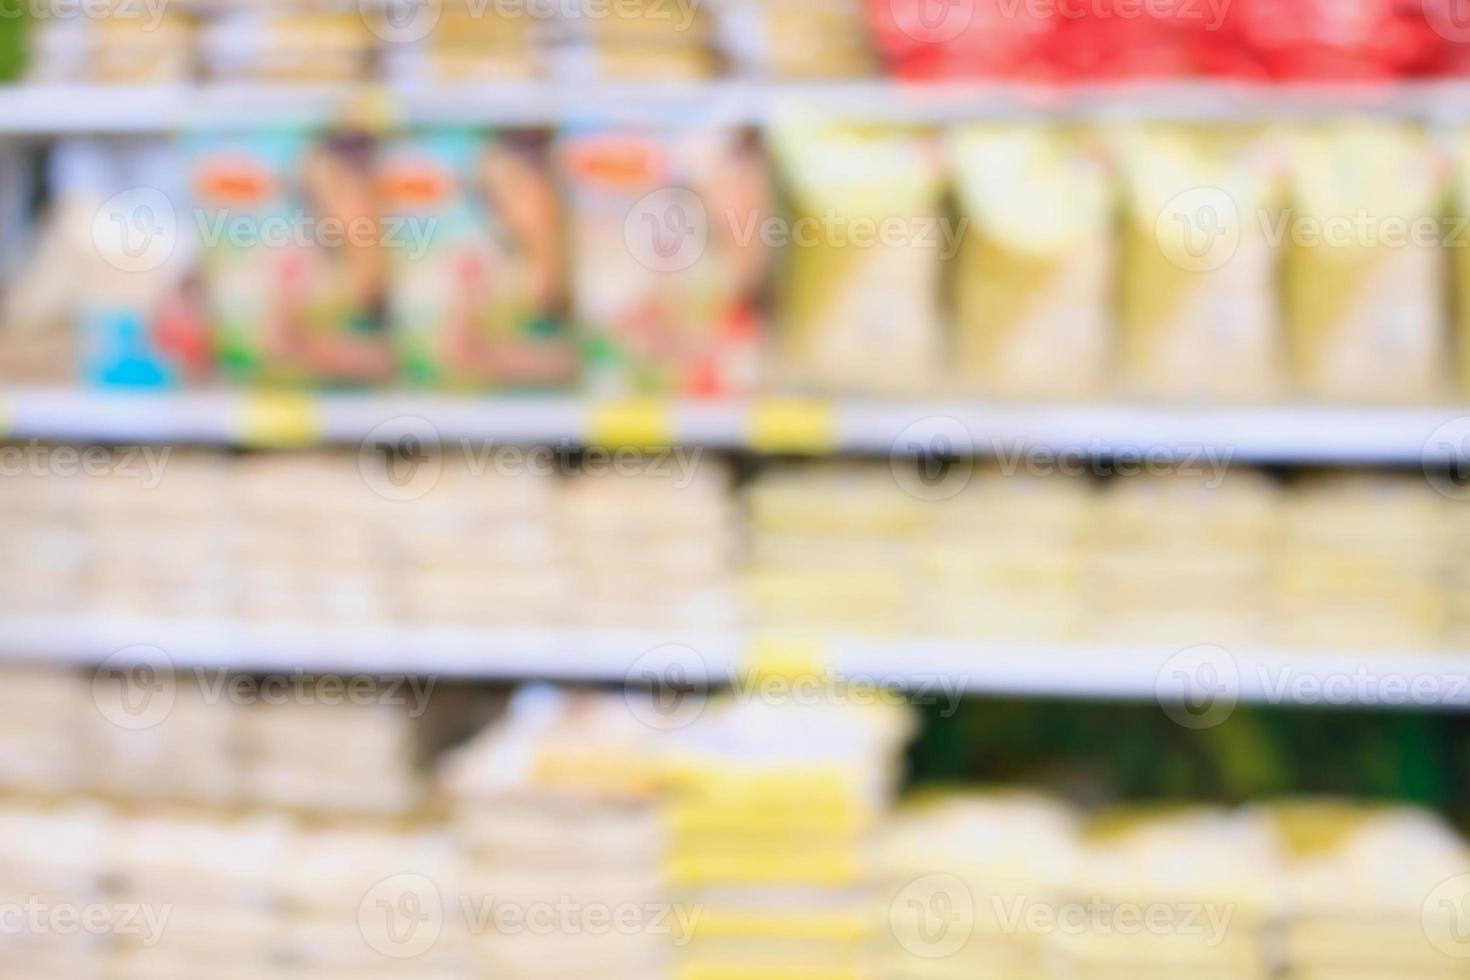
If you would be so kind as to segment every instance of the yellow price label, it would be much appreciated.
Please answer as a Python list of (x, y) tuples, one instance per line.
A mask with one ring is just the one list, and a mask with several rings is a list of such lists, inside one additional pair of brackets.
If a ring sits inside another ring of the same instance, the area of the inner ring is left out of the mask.
[(674, 418), (668, 403), (659, 399), (639, 398), (594, 405), (590, 413), (587, 438), (588, 444), (607, 448), (629, 448), (642, 449), (667, 447), (674, 444)]
[(825, 401), (793, 399), (765, 399), (755, 405), (751, 415), (748, 435), (749, 445), (758, 452), (824, 455), (837, 446), (837, 415), (832, 405)]
[(319, 441), (321, 430), (319, 407), (316, 398), (304, 393), (262, 391), (249, 394), (244, 397), (240, 410), (238, 439), (243, 445), (262, 448), (293, 448), (313, 445)]
[(754, 639), (747, 651), (745, 666), (746, 673), (753, 678), (772, 677), (794, 679), (821, 675), (828, 669), (828, 660), (824, 642), (815, 638), (766, 636)]

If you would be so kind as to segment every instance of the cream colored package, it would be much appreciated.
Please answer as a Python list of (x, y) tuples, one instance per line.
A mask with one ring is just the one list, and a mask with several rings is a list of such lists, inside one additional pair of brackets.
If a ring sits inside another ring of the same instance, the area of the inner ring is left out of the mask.
[(963, 223), (963, 238), (954, 269), (955, 364), (964, 388), (987, 394), (1053, 399), (1091, 395), (1104, 380), (1112, 309), (1112, 189), (1103, 159), (1076, 131), (1044, 126), (985, 125), (951, 130), (947, 143)]
[(1456, 320), (1455, 333), (1455, 352), (1456, 382), (1461, 394), (1470, 393), (1470, 132), (1466, 132), (1459, 141), (1457, 149), (1457, 167), (1448, 233), (1445, 240), (1451, 255)]
[(772, 131), (769, 141), (789, 193), (785, 229), (785, 278), (780, 287), (780, 342), (791, 381), (795, 386), (830, 392), (913, 393), (925, 390), (937, 376), (942, 355), (943, 329), (939, 298), (943, 254), (952, 246), (953, 228), (941, 212), (941, 156), (931, 136), (898, 128), (827, 128), (791, 124)]
[(1285, 301), (1295, 382), (1306, 395), (1325, 399), (1355, 401), (1413, 401), (1433, 398), (1444, 386), (1448, 356), (1443, 241), (1444, 164), (1429, 135), (1417, 127), (1393, 124), (1344, 123), (1295, 132), (1289, 137), (1291, 217), (1285, 279)]
[(1279, 169), (1270, 140), (1258, 129), (1241, 127), (1124, 129), (1114, 143), (1123, 173), (1124, 231), (1120, 278), (1120, 366), (1125, 387), (1133, 394), (1184, 401), (1257, 400), (1276, 394), (1282, 373), (1276, 289), (1278, 254), (1269, 234), (1270, 222), (1279, 218)]

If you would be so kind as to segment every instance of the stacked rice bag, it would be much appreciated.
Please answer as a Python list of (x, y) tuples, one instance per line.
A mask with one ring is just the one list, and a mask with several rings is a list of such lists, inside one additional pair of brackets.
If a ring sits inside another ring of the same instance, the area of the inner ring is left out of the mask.
[(161, 976), (260, 977), (279, 967), (274, 954), (281, 933), (268, 885), (269, 876), (284, 857), (288, 823), (272, 816), (220, 816), (164, 810), (111, 821), (108, 853), (99, 865), (112, 883), (110, 896), (117, 904), (168, 915), (160, 934), (127, 932), (116, 936), (112, 974), (124, 980)]
[(1036, 980), (1052, 976), (1048, 934), (1030, 928), (1033, 910), (1055, 908), (1077, 861), (1077, 817), (1065, 807), (1049, 799), (1022, 792), (949, 792), (921, 795), (900, 809), (883, 833), (880, 862), (890, 935), (876, 953), (876, 975), (894, 980), (951, 980), (962, 977), (1003, 977), (1007, 980)]
[(0, 756), (7, 761), (0, 769), (0, 790), (46, 796), (59, 795), (73, 790), (85, 780), (85, 761), (72, 734), (77, 719), (92, 709), (92, 693), (78, 673), (39, 666), (10, 664), (0, 667)]
[[(477, 973), (518, 978), (558, 978), (596, 974), (619, 978), (666, 975), (678, 934), (669, 928), (678, 916), (655, 917), (657, 910), (670, 908), (661, 867), (670, 842), (661, 804), (669, 789), (667, 764), (655, 730), (645, 726), (632, 706), (641, 695), (577, 695), (547, 687), (524, 688), (511, 699), (506, 717), (449, 756), (443, 766), (445, 790), (452, 804), (452, 826), (457, 848), (464, 856), (463, 892), (473, 908), (487, 908), (486, 921), (471, 923), (471, 961)], [(619, 929), (593, 927), (593, 910), (623, 911)], [(545, 927), (527, 928), (527, 923), (541, 921), (540, 909), (565, 908)], [(493, 915), (496, 904), (520, 911), (519, 921)]]
[(664, 472), (647, 471), (634, 475), (580, 473), (565, 483), (556, 499), (556, 532), (570, 566), (570, 592), (577, 600), (565, 613), (579, 625), (592, 628), (720, 630), (733, 627), (736, 613), (731, 597), (736, 535), (730, 472), (715, 459), (694, 458), (690, 472), (678, 473), (671, 464)]
[(1118, 138), (1119, 161), (1124, 175), (1125, 229), (1122, 247), (1120, 370), (1126, 391), (1177, 400), (1259, 399), (1276, 393), (1281, 379), (1275, 287), (1277, 252), (1268, 234), (1269, 220), (1280, 211), (1277, 169), (1268, 143), (1251, 129), (1126, 129)]
[[(447, 452), (431, 459), (439, 469), (433, 485), (415, 506), (400, 509), (386, 531), (395, 559), (395, 597), (405, 618), (415, 622), (460, 625), (515, 623), (522, 625), (556, 624), (572, 584), (564, 550), (559, 546), (555, 518), (556, 480), (536, 473), (501, 474), (488, 464), (483, 472), (474, 472), (471, 453), (484, 450), (488, 462), (496, 448), (487, 446), (462, 454)], [(466, 547), (466, 542), (485, 542), (485, 547)]]
[(950, 500), (923, 504), (935, 517), (925, 531), (920, 559), (923, 571), (922, 599), (925, 623), (941, 634), (1023, 643), (1070, 642), (1086, 634), (1089, 621), (1084, 596), (1094, 545), (1092, 534), (1097, 521), (1095, 487), (1089, 480), (1064, 476), (1045, 477), (1005, 476), (998, 469), (977, 473), (969, 486)]
[(1426, 487), (1421, 477), (1407, 475), (1327, 474), (1300, 480), (1286, 499), (1276, 574), (1277, 614), (1283, 643), (1325, 649), (1364, 649), (1417, 650), (1436, 647), (1444, 641), (1446, 603), (1438, 538), (1443, 532), (1443, 499)]
[(1437, 231), (1444, 204), (1444, 167), (1428, 135), (1416, 128), (1389, 124), (1339, 124), (1294, 133), (1287, 141), (1291, 155), (1293, 230), (1285, 277), (1285, 302), (1296, 380), (1304, 392), (1316, 398), (1364, 402), (1431, 399), (1445, 384), (1446, 342), (1444, 260)]
[(963, 216), (970, 222), (957, 259), (953, 321), (956, 367), (966, 385), (982, 393), (1036, 398), (1083, 397), (1099, 388), (1104, 379), (1110, 334), (1113, 235), (1110, 180), (1099, 155), (1079, 134), (1033, 126), (972, 126), (949, 131), (948, 146)]
[(1327, 977), (1420, 978), (1464, 976), (1467, 946), (1464, 940), (1465, 903), (1470, 887), (1470, 853), (1463, 840), (1438, 817), (1409, 807), (1373, 806), (1344, 801), (1308, 800), (1283, 802), (1261, 808), (1282, 842), (1289, 913), (1283, 924), (1283, 951), (1288, 977), (1298, 980)]
[(386, 217), (422, 235), (425, 241), (389, 250), (389, 320), (402, 372), (410, 382), (440, 387), (555, 386), (569, 382), (575, 370), (575, 353), (563, 322), (565, 291), (559, 208), (545, 160), (532, 143), (504, 137), (488, 141), (467, 130), (441, 130), (408, 137), (388, 147), (379, 162)]
[(1264, 980), (1272, 973), (1266, 939), (1278, 892), (1274, 839), (1265, 823), (1247, 814), (1204, 809), (1176, 811), (1124, 810), (1096, 816), (1086, 828), (1079, 863), (1063, 902), (1077, 902), (1086, 912), (1080, 928), (1066, 923), (1054, 932), (1061, 976), (1094, 978), (1163, 978), (1183, 975), (1223, 980)]
[(1211, 478), (1175, 474), (1138, 476), (1112, 481), (1103, 495), (1097, 527), (1097, 547), (1086, 588), (1093, 623), (1106, 623), (1105, 635), (1120, 642), (1171, 644), (1208, 642), (1234, 646), (1258, 645), (1270, 635), (1270, 552), (1278, 539), (1277, 488), (1270, 478), (1256, 472), (1230, 473), (1217, 486)]
[[(845, 703), (838, 697), (817, 702), (765, 697), (712, 702), (679, 739), (680, 789), (671, 814), (670, 883), (682, 907), (699, 910), (691, 941), (677, 949), (677, 976), (700, 980), (775, 974), (801, 980), (866, 976), (871, 948), (875, 892), (870, 839), (886, 814), (899, 781), (902, 747), (911, 733), (907, 711), (892, 702)], [(759, 671), (748, 682), (763, 683)]]
[[(53, 4), (49, 14), (30, 26), (29, 43), (33, 48), (28, 63), (27, 80), (40, 83), (79, 82), (134, 84), (166, 84), (187, 81), (192, 75), (197, 27), (191, 17), (157, 6), (120, 1), (100, 7), (88, 5), (84, 8)], [(44, 5), (28, 9), (45, 10)]]
[(920, 572), (921, 532), (934, 513), (924, 502), (904, 494), (887, 468), (850, 462), (772, 469), (750, 484), (745, 495), (751, 539), (749, 565), (745, 578), (745, 597), (753, 621), (769, 628), (830, 629), (861, 633), (900, 633), (918, 626), (917, 584)]
[(366, 16), (357, 9), (271, 7), (260, 5), (219, 12), (204, 30), (200, 45), (207, 77), (218, 80), (236, 82), (301, 83), (351, 82), (368, 78), (377, 39)]
[[(43, 916), (50, 909), (78, 909), (77, 922), (81, 911), (105, 900), (104, 860), (111, 848), (105, 809), (94, 805), (29, 805), (0, 802), (0, 904), (29, 918), (30, 909)], [(0, 934), (0, 957), (13, 975), (40, 980), (103, 980), (111, 952), (111, 935), (47, 927), (61, 921), (51, 917), (40, 922), (41, 930), (31, 929), (27, 921), (19, 930), (12, 925)]]
[(373, 31), (389, 43), (380, 48), (387, 79), (411, 83), (475, 83), (534, 79), (545, 71), (542, 49), (548, 43), (553, 23), (550, 8), (528, 0), (522, 6), (472, 3), (467, 0), (435, 0), (414, 5), (414, 13), (407, 18), (391, 4), (385, 4), (380, 18), (371, 23)]
[(754, 146), (738, 131), (695, 128), (678, 132), (575, 132), (562, 136), (558, 159), (571, 214), (570, 260), (575, 316), (585, 339), (585, 383), (592, 393), (649, 393), (709, 396), (745, 393), (755, 384), (760, 330), (755, 300), (766, 278), (767, 252), (760, 230), (769, 206), (764, 164)]
[(827, 128), (793, 124), (773, 130), (768, 136), (788, 195), (791, 246), (786, 250), (779, 305), (782, 366), (788, 384), (823, 391), (895, 394), (921, 392), (938, 372), (945, 338), (939, 304), (946, 225), (940, 206), (943, 189), (941, 153), (931, 136), (901, 129)]

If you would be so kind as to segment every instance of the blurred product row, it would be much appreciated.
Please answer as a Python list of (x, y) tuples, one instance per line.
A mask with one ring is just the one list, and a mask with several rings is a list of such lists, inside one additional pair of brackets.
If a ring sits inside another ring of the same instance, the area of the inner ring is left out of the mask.
[(0, 608), (10, 615), (143, 616), (348, 625), (399, 622), (422, 625), (720, 632), (753, 629), (1025, 643), (1116, 643), (1424, 652), (1470, 648), (1469, 510), (1418, 474), (1306, 473), (1283, 480), (1218, 459), (1101, 480), (1071, 475), (1083, 462), (1003, 450), (999, 466), (974, 470), (965, 461), (936, 473), (907, 462), (769, 464), (737, 487), (725, 462), (707, 455), (535, 456), (469, 448), (410, 461), (343, 454), (171, 454), (149, 475), (120, 455), (92, 461), (98, 477), (11, 475), (0, 486), (13, 527), (1, 550)]
[(1361, 120), (1295, 128), (1126, 126), (1102, 131), (1031, 125), (962, 126), (941, 134), (910, 129), (777, 126), (765, 135), (721, 129), (644, 132), (568, 131), (554, 138), (445, 129), (382, 142), (363, 133), (279, 131), (187, 137), (181, 142), (65, 140), (49, 158), (50, 207), (5, 303), (3, 362), (10, 377), (64, 377), (75, 369), (91, 384), (158, 387), (220, 376), (245, 383), (356, 385), (391, 383), (473, 390), (580, 387), (594, 394), (646, 393), (715, 396), (762, 390), (898, 395), (936, 392), (1052, 401), (1108, 394), (1176, 401), (1324, 400), (1370, 403), (1436, 400), (1470, 389), (1470, 140)]
[[(26, 913), (26, 927), (0, 935), (8, 975), (42, 978), (353, 976), (568, 978), (577, 976), (715, 978), (772, 974), (797, 980), (1003, 976), (1009, 980), (1121, 976), (1446, 978), (1467, 975), (1464, 906), (1470, 849), (1439, 817), (1412, 808), (1305, 799), (1242, 809), (1138, 807), (1087, 812), (1023, 791), (928, 791), (895, 808), (910, 720), (900, 703), (779, 703), (730, 697), (660, 707), (660, 693), (576, 693), (541, 687), (519, 690), (490, 725), (436, 761), (432, 798), (399, 819), (356, 817), (324, 797), (314, 811), (186, 806), (191, 801), (30, 795), (22, 782), (0, 800), (0, 900)], [(192, 708), (157, 728), (115, 732), (115, 738), (201, 757), (220, 727)], [(317, 704), (294, 709), (336, 734), (390, 724), (381, 709)], [(372, 742), (342, 744), (337, 765), (372, 779)], [(51, 702), (89, 690), (86, 677), (53, 675)], [(61, 931), (57, 908), (88, 915), (96, 929)]]
[(417, 82), (496, 81), (510, 79), (691, 79), (727, 75), (793, 79), (862, 77), (886, 72), (905, 79), (1014, 79), (1055, 81), (1216, 76), (1247, 79), (1367, 80), (1466, 73), (1470, 65), (1463, 17), (1454, 0), (1147, 0), (971, 0), (941, 4), (917, 0), (386, 0), (377, 3), (275, 2), (142, 4), (125, 0), (54, 7), (31, 29), (27, 77), (35, 81), (170, 82), (202, 77), (226, 81), (343, 82), (378, 77)]

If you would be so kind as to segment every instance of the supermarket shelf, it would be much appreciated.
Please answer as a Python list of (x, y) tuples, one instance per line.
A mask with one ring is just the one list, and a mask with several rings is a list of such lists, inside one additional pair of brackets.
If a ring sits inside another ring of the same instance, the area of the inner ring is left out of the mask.
[[(481, 629), (467, 627), (262, 623), (224, 620), (170, 620), (121, 617), (0, 617), (0, 660), (94, 665), (160, 664), (159, 649), (176, 668), (220, 668), (248, 672), (407, 674), (506, 681), (539, 679), (621, 684), (659, 677), (724, 685), (734, 681), (747, 653), (761, 645), (753, 637), (730, 633), (591, 630)], [(826, 636), (797, 638), (794, 645), (828, 665), (831, 676), (899, 689), (939, 702), (963, 694), (1153, 701), (1160, 698), (1160, 680), (1179, 665), (1177, 650), (1121, 647), (1000, 645), (945, 641), (862, 639)], [(1213, 659), (1211, 675), (1232, 703), (1470, 710), (1470, 655), (1435, 655), (1260, 651), (1236, 651)]]
[(758, 123), (787, 117), (940, 123), (1043, 115), (1074, 118), (1226, 121), (1306, 117), (1361, 112), (1449, 122), (1470, 119), (1470, 83), (1461, 81), (1347, 85), (1268, 85), (1216, 82), (1105, 83), (1073, 86), (960, 82), (921, 84), (875, 80), (827, 83), (679, 82), (505, 82), (457, 85), (368, 83), (353, 85), (271, 85), (235, 84), (102, 86), (83, 84), (0, 85), (0, 135), (169, 132), (193, 127), (316, 124), (356, 114), (414, 124), (530, 125), (587, 122), (658, 122)]
[(1470, 407), (1400, 408), (1341, 408), (1294, 406), (1262, 408), (1176, 408), (1101, 404), (1028, 407), (969, 402), (809, 401), (781, 399), (645, 402), (601, 401), (559, 396), (489, 397), (421, 395), (411, 393), (278, 395), (212, 391), (173, 393), (91, 391), (66, 387), (14, 387), (0, 391), (0, 421), (10, 438), (125, 443), (189, 443), (259, 446), (321, 443), (351, 445), (404, 432), (429, 433), (446, 446), (469, 440), (521, 445), (681, 445), (805, 454), (840, 452), (883, 455), (934, 446), (1024, 463), (1024, 454), (1039, 452), (1251, 463), (1348, 464), (1409, 466), (1463, 464), (1470, 441)]

